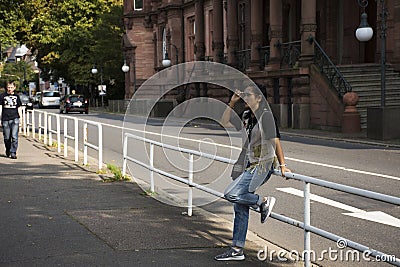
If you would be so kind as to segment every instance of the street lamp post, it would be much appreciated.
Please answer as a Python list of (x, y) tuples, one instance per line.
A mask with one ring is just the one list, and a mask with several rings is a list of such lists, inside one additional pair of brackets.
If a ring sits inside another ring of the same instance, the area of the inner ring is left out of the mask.
[[(386, 107), (386, 95), (385, 97), (386, 89), (386, 29), (387, 31), (386, 21), (388, 14), (387, 8), (385, 6), (385, 0), (381, 0), (379, 1), (381, 8), (380, 14), (381, 20), (380, 30), (381, 46), (380, 64), (381, 66), (381, 100), (380, 107), (367, 107), (367, 137), (369, 138), (382, 140), (395, 138), (400, 138), (400, 123), (398, 123), (398, 115), (400, 111), (400, 107)], [(368, 0), (359, 0), (360, 6), (364, 7), (368, 4)], [(358, 38), (358, 35), (356, 34), (358, 41), (365, 41), (361, 38)]]
[[(175, 53), (176, 59), (175, 57), (176, 71), (177, 85), (181, 84), (180, 83), (179, 78), (179, 56), (179, 51), (176, 45), (172, 44), (169, 44), (174, 47), (175, 51)], [(171, 66), (171, 61), (168, 57), (168, 52), (166, 49), (164, 57), (162, 64), (164, 67), (168, 67)], [(184, 90), (182, 86), (179, 86), (178, 89), (178, 96), (181, 100), (183, 98), (184, 100)]]
[[(101, 106), (103, 106), (104, 102), (104, 97), (103, 99), (105, 92), (103, 92), (103, 68), (101, 68), (100, 71), (101, 77), (100, 75), (101, 79), (100, 87), (101, 89), (100, 93), (101, 97)], [(95, 65), (93, 65), (92, 71), (91, 69), (92, 74), (97, 74), (98, 72), (98, 71)]]
[(368, 16), (365, 11), (365, 10), (368, 5), (368, 0), (358, 0), (358, 2), (359, 6), (363, 8), (363, 12), (361, 15), (360, 24), (355, 33), (356, 37), (359, 41), (364, 42), (368, 41), (372, 38), (373, 34), (373, 30), (369, 25), (367, 20)]
[[(164, 67), (168, 67), (171, 66), (171, 61), (168, 56), (168, 51), (165, 51), (164, 58), (162, 62), (162, 64)], [(175, 64), (177, 65), (179, 63), (178, 48), (173, 44), (169, 44), (174, 47), (176, 56), (176, 57), (175, 61), (176, 60)]]
[(130, 67), (127, 65), (126, 60), (124, 60), (124, 64), (121, 69), (122, 69), (123, 72), (126, 73), (129, 71)]
[[(386, 68), (386, 31), (387, 27), (386, 26), (387, 10), (385, 6), (385, 0), (380, 0), (381, 8), (381, 14), (380, 12), (381, 20), (381, 24), (380, 28), (381, 32), (380, 34), (381, 42), (381, 57), (380, 61), (381, 67), (381, 107), (385, 107), (385, 94), (386, 88), (385, 84)], [(359, 26), (356, 31), (356, 37), (360, 42), (364, 42), (368, 41), (372, 38), (373, 34), (373, 30), (368, 24), (367, 19), (368, 17), (365, 11), (365, 9), (368, 4), (368, 0), (358, 0), (358, 4), (363, 8), (363, 12), (361, 15), (361, 21)]]
[(129, 65), (126, 63), (126, 59), (124, 59), (124, 64), (121, 68), (125, 75), (125, 81), (124, 90), (125, 88), (124, 95), (124, 99), (127, 99), (127, 95), (129, 95), (131, 83), (130, 69)]
[(380, 34), (381, 40), (381, 107), (385, 107), (385, 94), (386, 88), (385, 84), (386, 80), (385, 78), (386, 74), (386, 31), (387, 27), (386, 26), (387, 10), (385, 6), (385, 2), (386, 1), (382, 0), (380, 1), (382, 9), (380, 14), (381, 18), (381, 24), (380, 28), (381, 32)]
[(58, 92), (59, 90), (60, 94), (64, 94), (63, 89), (63, 83), (62, 85), (63, 81), (63, 78), (61, 77), (59, 77), (58, 82)]
[[(102, 102), (101, 106), (103, 106), (104, 102), (104, 98), (103, 98), (105, 94), (106, 94), (104, 88), (105, 90), (105, 85), (103, 85), (103, 68), (101, 68), (100, 71), (100, 77), (101, 81), (100, 88), (101, 102)], [(121, 68), (124, 73), (128, 73), (130, 69), (129, 65), (127, 63), (125, 59), (122, 67)], [(94, 64), (91, 70), (92, 74), (97, 74), (98, 72), (98, 70)]]
[[(19, 71), (21, 70), (20, 66), (22, 63), (22, 58), (24, 54), (23, 55), (22, 50), (20, 46), (18, 44), (18, 46), (15, 53), (16, 61), (18, 63), (18, 67)], [(21, 78), (19, 80), (20, 84), (19, 86), (21, 91), (23, 88), (23, 82)], [(26, 71), (24, 71), (24, 81), (26, 77)]]

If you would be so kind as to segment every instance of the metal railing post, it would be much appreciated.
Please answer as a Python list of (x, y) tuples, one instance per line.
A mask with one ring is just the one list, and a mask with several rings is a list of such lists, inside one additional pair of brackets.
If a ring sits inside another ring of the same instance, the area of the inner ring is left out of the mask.
[(64, 157), (66, 158), (68, 155), (68, 151), (67, 153), (68, 149), (68, 123), (67, 118), (64, 118)]
[(38, 123), (39, 123), (38, 128), (39, 134), (38, 132), (39, 136), (39, 140), (41, 140), (42, 134), (42, 127), (43, 129), (42, 120), (42, 113), (39, 113), (38, 116), (39, 120)]
[(44, 143), (46, 146), (47, 142), (47, 137), (48, 123), (47, 112), (44, 112), (43, 118), (44, 124)]
[(22, 126), (23, 130), (22, 128), (23, 134), (26, 136), (27, 135), (26, 130), (26, 108), (22, 108), (22, 118), (19, 119), (22, 119)]
[(127, 148), (128, 136), (126, 135), (124, 135), (123, 148), (123, 160), (122, 171), (122, 175), (126, 175), (127, 158)]
[(310, 183), (305, 182), (304, 189), (304, 257), (305, 267), (310, 267), (311, 265), (310, 252), (311, 254), (311, 235), (310, 231), (307, 230), (310, 225), (310, 216), (311, 218), (310, 209)]
[(35, 124), (35, 110), (32, 110), (32, 138), (35, 138), (36, 125)]
[[(26, 130), (26, 136), (28, 136), (29, 138), (30, 134), (31, 122), (29, 114), (32, 113), (28, 111), (25, 120), (26, 118), (26, 126), (25, 124)], [(33, 113), (33, 110), (32, 111)]]
[(102, 124), (99, 123), (98, 126), (98, 169), (101, 170), (103, 166), (103, 158), (102, 143), (103, 139), (102, 134)]
[(189, 164), (188, 183), (188, 187), (189, 185), (188, 194), (188, 216), (192, 216), (193, 208), (193, 189), (192, 185), (193, 181), (193, 154), (189, 154)]
[(150, 175), (150, 190), (153, 194), (155, 192), (154, 179), (154, 144), (152, 143), (150, 143)]
[(78, 147), (79, 135), (78, 130), (79, 132), (78, 125), (78, 119), (76, 118), (74, 118), (74, 142), (75, 152), (74, 150), (75, 154), (75, 162), (78, 162), (79, 149)]
[(46, 133), (48, 130), (48, 145), (51, 146), (52, 146), (52, 131), (51, 133), (52, 127), (52, 119), (51, 115), (49, 116), (47, 116), (48, 123), (47, 125), (47, 129)]
[(86, 121), (84, 124), (83, 132), (84, 148), (84, 165), (87, 165), (87, 154), (88, 148), (87, 144), (88, 136), (88, 125)]
[(24, 134), (26, 137), (28, 133), (27, 132), (27, 117), (29, 117), (28, 113), (26, 109), (26, 107), (23, 112), (23, 122)]
[(60, 120), (60, 116), (58, 115), (56, 115), (57, 131), (56, 129), (57, 133), (57, 149), (58, 153), (61, 153), (61, 137)]

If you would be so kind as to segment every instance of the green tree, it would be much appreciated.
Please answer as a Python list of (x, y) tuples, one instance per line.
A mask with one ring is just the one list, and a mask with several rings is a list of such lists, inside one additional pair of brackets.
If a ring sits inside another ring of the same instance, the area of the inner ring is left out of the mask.
[[(98, 84), (101, 78), (93, 76), (90, 71), (95, 62), (98, 68), (103, 68), (104, 81), (108, 81), (108, 91), (111, 96), (123, 96), (124, 86), (123, 82), (124, 76), (120, 69), (123, 61), (121, 39), (123, 33), (122, 24), (122, 1), (112, 0), (50, 0), (46, 1), (38, 0), (0, 0), (0, 18), (3, 23), (0, 24), (0, 36), (2, 44), (26, 43), (30, 50), (35, 54), (44, 79), (57, 81), (59, 77), (63, 77), (65, 81), (73, 86), (78, 85), (86, 87), (90, 84)], [(109, 80), (118, 82), (111, 85)]]

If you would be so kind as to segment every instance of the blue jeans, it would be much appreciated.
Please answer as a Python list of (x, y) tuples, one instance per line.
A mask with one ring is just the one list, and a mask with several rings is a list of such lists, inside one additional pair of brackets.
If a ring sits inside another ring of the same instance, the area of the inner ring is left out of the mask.
[(233, 234), (232, 246), (244, 248), (245, 244), (248, 226), (249, 214), (249, 207), (251, 206), (256, 209), (259, 207), (263, 200), (263, 198), (253, 192), (249, 192), (249, 186), (252, 179), (256, 176), (261, 175), (265, 177), (263, 183), (265, 183), (270, 177), (272, 173), (272, 170), (264, 171), (258, 171), (258, 167), (253, 171), (247, 170), (244, 172), (235, 180), (229, 185), (225, 191), (225, 198), (229, 201), (234, 203), (234, 213), (235, 211)]
[(4, 141), (6, 149), (6, 152), (10, 152), (10, 153), (15, 155), (17, 151), (18, 145), (18, 140), (19, 122), (20, 118), (14, 118), (16, 119), (2, 121), (3, 129)]

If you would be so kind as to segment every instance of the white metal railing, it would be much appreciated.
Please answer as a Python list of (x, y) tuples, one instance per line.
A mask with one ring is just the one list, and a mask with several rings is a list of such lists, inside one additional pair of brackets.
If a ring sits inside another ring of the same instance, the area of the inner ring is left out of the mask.
[[(53, 146), (52, 134), (56, 134), (57, 138), (57, 147), (58, 153), (61, 153), (61, 138), (60, 117), (58, 114), (48, 113), (47, 112), (48, 126), (48, 144), (51, 146)], [(56, 120), (56, 129), (53, 129), (52, 126), (52, 118), (53, 116)]]
[[(151, 186), (151, 191), (154, 191), (154, 184), (153, 173), (155, 172), (185, 184), (189, 185), (188, 202), (188, 215), (192, 216), (192, 189), (193, 187), (216, 196), (224, 199), (224, 194), (193, 182), (193, 155), (214, 159), (218, 161), (230, 164), (234, 164), (234, 160), (183, 148), (173, 146), (127, 133), (125, 133), (123, 147), (123, 174), (126, 175), (127, 160), (140, 165), (150, 170)], [(280, 214), (272, 213), (270, 217), (303, 229), (304, 231), (304, 258), (305, 266), (311, 266), (311, 243), (310, 234), (313, 233), (336, 242), (341, 241), (345, 241), (348, 247), (364, 253), (368, 251), (368, 256), (384, 259), (389, 263), (396, 266), (400, 266), (400, 259), (389, 257), (384, 253), (370, 248), (366, 246), (342, 237), (311, 225), (310, 196), (310, 184), (344, 192), (400, 206), (400, 198), (379, 193), (339, 184), (318, 179), (294, 173), (285, 173), (285, 177), (304, 182), (304, 221), (302, 222)], [(190, 154), (189, 161), (188, 179), (185, 179), (156, 168), (154, 168), (154, 145), (173, 150)], [(128, 139), (131, 138), (151, 144), (150, 145), (150, 163), (148, 164), (133, 158), (128, 155)], [(281, 176), (280, 170), (274, 170), (274, 174)]]
[(22, 120), (22, 130), (20, 126), (19, 131), (20, 132), (22, 132), (26, 137), (27, 132), (26, 129), (27, 123), (26, 125), (26, 120), (27, 114), (26, 109), (24, 106), (22, 109), (22, 118), (19, 119)]
[[(173, 146), (131, 134), (125, 133), (124, 137), (123, 148), (123, 165), (122, 172), (124, 176), (126, 173), (127, 162), (128, 160), (145, 167), (150, 170), (150, 191), (153, 192), (155, 187), (154, 182), (154, 172), (155, 172), (188, 185), (188, 216), (192, 216), (192, 211), (193, 207), (192, 203), (193, 195), (193, 187), (217, 196), (219, 197), (223, 197), (223, 194), (219, 192), (193, 182), (193, 157), (194, 155), (218, 161), (230, 164), (234, 164), (236, 162), (233, 160), (197, 151)], [(156, 168), (154, 166), (154, 145), (164, 148), (184, 153), (189, 154), (189, 161), (188, 180)], [(150, 160), (149, 164), (143, 162), (128, 156), (128, 139), (131, 138), (151, 144), (150, 145)]]
[(25, 115), (24, 116), (24, 120), (27, 123), (22, 126), (27, 130), (24, 131), (24, 135), (29, 137), (30, 136), (30, 132), (32, 132), (32, 137), (35, 138), (35, 119), (34, 110), (27, 110)]
[(44, 138), (43, 138), (45, 146), (47, 143), (47, 112), (38, 112), (38, 130), (39, 140), (41, 140), (42, 136), (42, 130), (43, 132)]
[[(87, 154), (88, 150), (88, 147), (98, 151), (98, 169), (101, 170), (103, 166), (102, 155), (103, 154), (102, 149), (102, 125), (101, 123), (84, 120), (83, 136), (84, 144), (84, 165), (87, 165), (88, 158)], [(93, 144), (89, 142), (88, 137), (88, 124), (95, 126), (97, 126), (98, 130), (98, 145)]]
[[(78, 148), (78, 139), (79, 141), (78, 134), (78, 119), (74, 117), (61, 116), (64, 118), (64, 143), (64, 157), (67, 157), (68, 155), (68, 139), (73, 140), (74, 142), (74, 150), (75, 158), (74, 156), (75, 162), (78, 162), (79, 149)], [(68, 120), (73, 120), (74, 124), (74, 135), (72, 136), (68, 134)]]
[[(46, 111), (36, 111), (32, 110), (23, 114), (24, 119), (27, 123), (22, 126), (23, 130), (26, 136), (30, 136), (30, 130), (32, 133), (32, 137), (35, 138), (36, 127), (35, 120), (36, 114), (38, 117), (38, 137), (40, 141), (43, 133), (43, 141), (45, 145), (52, 145), (53, 139), (51, 134), (57, 134), (57, 147), (58, 153), (61, 153), (61, 134), (63, 134), (64, 139), (63, 143), (64, 147), (64, 157), (68, 157), (68, 139), (73, 140), (74, 142), (74, 159), (77, 163), (79, 159), (79, 130), (78, 126), (79, 120), (84, 122), (83, 134), (84, 156), (84, 164), (87, 165), (88, 161), (88, 147), (92, 148), (98, 151), (98, 165), (101, 170), (103, 166), (102, 124), (85, 120), (80, 120), (76, 118), (67, 116), (63, 116), (58, 114), (45, 112)], [(88, 141), (88, 124), (95, 125), (98, 129), (98, 144), (93, 144)], [(73, 135), (68, 134), (68, 121), (73, 120)], [(61, 133), (61, 119), (64, 119), (63, 128), (63, 133)], [(56, 122), (56, 126), (53, 130), (53, 118)]]

